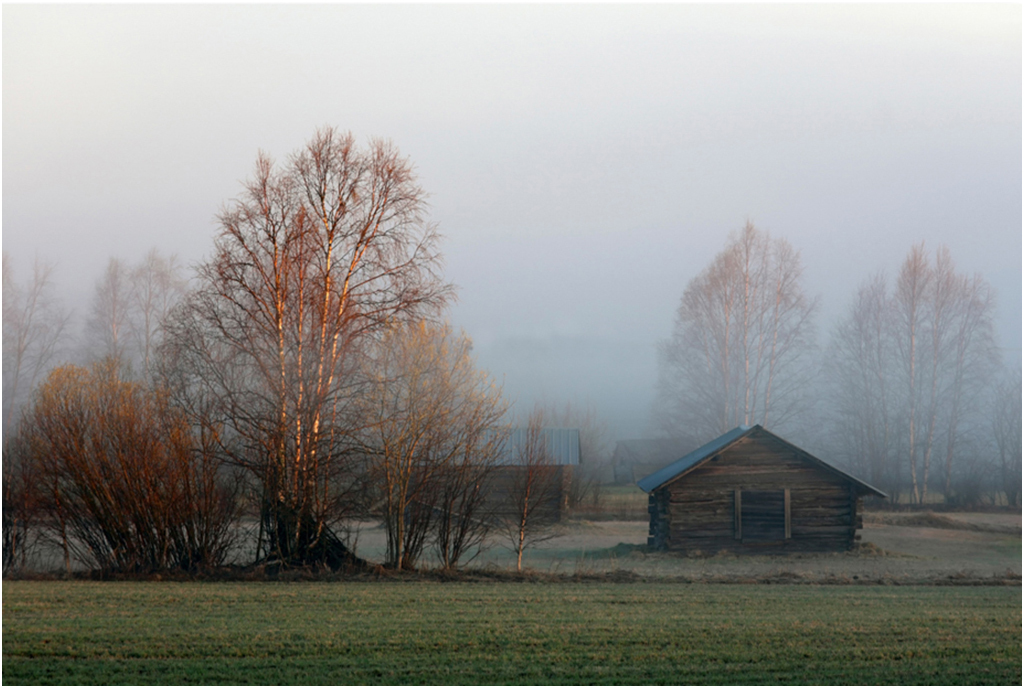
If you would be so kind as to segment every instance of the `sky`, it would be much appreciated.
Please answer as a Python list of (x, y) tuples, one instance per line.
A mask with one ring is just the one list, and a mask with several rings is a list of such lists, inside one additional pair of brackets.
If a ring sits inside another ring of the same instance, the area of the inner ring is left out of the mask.
[(211, 252), (217, 212), (239, 192), (261, 150), (282, 161), (324, 124), (350, 131), (361, 141), (387, 137), (413, 162), (445, 241), (446, 277), (460, 288), (450, 319), (474, 339), (477, 357), (522, 409), (536, 402), (592, 406), (606, 422), (611, 440), (647, 436), (656, 380), (656, 345), (669, 335), (682, 291), (747, 221), (789, 241), (802, 254), (805, 292), (820, 299), (818, 330), (822, 344), (861, 283), (880, 270), (893, 276), (912, 245), (948, 246), (960, 271), (982, 274), (997, 289), (997, 337), (1006, 361), (1021, 365), (1022, 66), (1021, 5), (385, 5), (245, 6), (7, 5), (3, 7), (3, 248), (23, 278), (36, 258), (56, 265), (61, 296), (80, 314), (110, 256), (137, 262), (152, 247), (195, 265)]

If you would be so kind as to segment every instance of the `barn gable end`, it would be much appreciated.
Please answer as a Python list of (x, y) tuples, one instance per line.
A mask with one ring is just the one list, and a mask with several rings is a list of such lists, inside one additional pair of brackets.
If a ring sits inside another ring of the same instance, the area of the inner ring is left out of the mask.
[(637, 483), (649, 493), (650, 528), (648, 544), (655, 549), (711, 554), (721, 551), (764, 553), (800, 551), (833, 551), (851, 549), (861, 522), (861, 502), (864, 495), (886, 496), (882, 492), (815, 457), (758, 426), (737, 428)]

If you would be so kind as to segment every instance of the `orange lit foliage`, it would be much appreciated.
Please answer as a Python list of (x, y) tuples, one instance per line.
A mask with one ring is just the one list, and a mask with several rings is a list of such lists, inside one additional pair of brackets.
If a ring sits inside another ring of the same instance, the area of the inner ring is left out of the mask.
[(191, 569), (223, 562), (235, 507), (231, 484), (221, 480), (212, 452), (203, 449), (213, 445), (209, 436), (194, 437), (182, 415), (168, 405), (165, 395), (137, 383), (122, 380), (114, 362), (104, 362), (87, 369), (70, 365), (54, 369), (40, 389), (21, 427), (21, 440), (38, 472), (40, 497), (47, 523), (61, 541), (68, 564), (72, 558), (108, 571), (143, 571), (178, 568)]

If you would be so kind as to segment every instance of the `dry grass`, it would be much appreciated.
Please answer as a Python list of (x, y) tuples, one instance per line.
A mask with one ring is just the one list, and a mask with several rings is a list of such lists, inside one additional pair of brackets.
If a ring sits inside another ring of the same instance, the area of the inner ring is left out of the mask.
[(864, 521), (866, 525), (885, 525), (932, 528), (1021, 535), (1020, 517), (1016, 517), (1016, 525), (1006, 518), (1003, 523), (995, 522), (991, 515), (985, 514), (990, 517), (982, 520), (965, 518), (966, 514), (938, 514), (930, 511), (921, 513), (905, 512), (868, 512), (864, 514)]
[[(424, 561), (425, 570), (399, 576), (378, 567), (342, 574), (306, 569), (276, 571), (249, 567), (222, 568), (198, 576), (204, 580), (361, 580), (626, 581), (748, 582), (850, 584), (1001, 584), (1020, 585), (1022, 555), (1019, 514), (942, 514), (869, 512), (859, 548), (852, 552), (771, 556), (741, 556), (713, 553), (687, 557), (646, 551), (648, 523), (642, 520), (617, 521), (603, 520), (568, 522), (554, 539), (527, 551), (524, 562), (529, 572), (516, 574), (514, 556), (498, 541), (461, 573), (437, 571), (436, 562)], [(384, 531), (372, 523), (365, 523), (359, 532), (358, 554), (371, 562), (380, 562), (384, 551)], [(190, 576), (162, 574), (163, 580), (190, 580)]]

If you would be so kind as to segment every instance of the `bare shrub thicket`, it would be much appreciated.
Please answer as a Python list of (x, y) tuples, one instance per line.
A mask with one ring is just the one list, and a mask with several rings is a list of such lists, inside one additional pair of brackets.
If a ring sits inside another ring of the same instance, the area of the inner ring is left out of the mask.
[(805, 297), (800, 281), (802, 270), (799, 254), (786, 240), (774, 237), (748, 223), (704, 271), (688, 283), (681, 300), (670, 339), (660, 345), (656, 412), (656, 424), (668, 436), (678, 436), (682, 427), (689, 435), (710, 439), (738, 425), (760, 424), (772, 427), (784, 426), (809, 405), (805, 386), (809, 378), (809, 357), (814, 344), (813, 316), (817, 303)]
[(27, 568), (29, 556), (38, 539), (40, 515), (37, 500), (38, 492), (35, 488), (39, 478), (33, 473), (33, 465), (24, 452), (24, 443), (5, 435), (2, 460), (3, 466), (3, 575)]
[(280, 167), (262, 154), (241, 195), (222, 212), (213, 257), (198, 268), (198, 285), (167, 327), (166, 368), (178, 401), (198, 424), (220, 423), (224, 428), (219, 447), (229, 462), (244, 469), (256, 491), (260, 523), (257, 547), (264, 557), (290, 564), (338, 563), (348, 554), (335, 531), (340, 520), (361, 508), (358, 399), (368, 386), (360, 372), (367, 347), (392, 323), (429, 317), (444, 306), (452, 290), (440, 279), (436, 229), (426, 221), (424, 193), (417, 184), (410, 163), (385, 141), (373, 141), (365, 150), (357, 147), (352, 137), (324, 128)]
[(34, 499), (40, 513), (36, 522), (60, 544), (66, 567), (74, 560), (109, 571), (191, 570), (221, 564), (229, 546), (235, 512), (235, 482), (221, 470), (218, 460), (191, 431), (183, 415), (171, 407), (165, 394), (121, 378), (115, 361), (105, 361), (88, 369), (68, 365), (53, 370), (40, 388), (21, 425), (14, 446), (21, 460), (32, 467)]
[(484, 541), (489, 521), (482, 512), (490, 475), (502, 438), (497, 430), (506, 409), (499, 390), (485, 373), (477, 370), (470, 354), (472, 342), (463, 334), (454, 334), (448, 326), (422, 322), (393, 326), (385, 332), (365, 374), (371, 382), (364, 398), (367, 452), (371, 481), (387, 534), (387, 564), (397, 569), (413, 568), (428, 544), (433, 542), (442, 565), (450, 569)]

